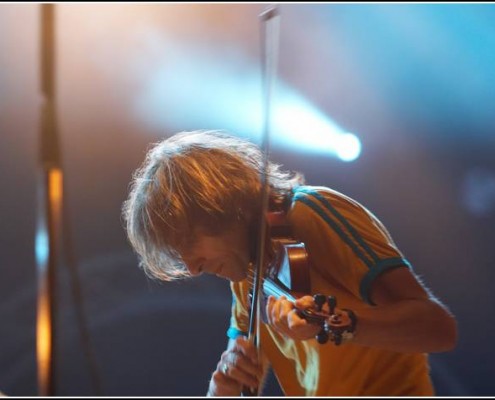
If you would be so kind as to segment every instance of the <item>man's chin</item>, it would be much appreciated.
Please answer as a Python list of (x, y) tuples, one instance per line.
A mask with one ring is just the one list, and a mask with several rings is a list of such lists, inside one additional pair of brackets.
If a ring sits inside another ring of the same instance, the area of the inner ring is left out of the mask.
[(235, 282), (240, 282), (246, 279), (247, 277), (247, 273), (245, 272), (241, 272), (241, 273), (225, 278), (232, 282), (237, 283)]

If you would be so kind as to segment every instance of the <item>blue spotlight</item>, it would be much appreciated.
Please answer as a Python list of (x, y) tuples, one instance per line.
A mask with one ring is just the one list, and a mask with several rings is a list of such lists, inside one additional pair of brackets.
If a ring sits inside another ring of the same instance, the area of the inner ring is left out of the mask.
[[(165, 55), (159, 66), (149, 66), (148, 71), (141, 76), (145, 79), (142, 93), (138, 93), (136, 106), (137, 112), (143, 120), (154, 128), (178, 131), (198, 129), (222, 129), (248, 138), (256, 142), (260, 140), (262, 132), (262, 101), (261, 80), (259, 69), (251, 66), (251, 62), (236, 52), (219, 55), (214, 54), (214, 49), (207, 51), (182, 44), (166, 41), (160, 44), (160, 52)], [(355, 161), (361, 153), (361, 141), (353, 134), (346, 132), (321, 111), (302, 96), (279, 79), (274, 88), (270, 139), (273, 145), (314, 153), (332, 155), (343, 161)], [(154, 45), (164, 41), (155, 39), (149, 42)]]
[(44, 265), (48, 262), (49, 250), (49, 239), (46, 232), (40, 230), (36, 233), (35, 240), (35, 258), (38, 265)]
[(361, 141), (353, 134), (347, 133), (328, 117), (308, 102), (305, 98), (281, 83), (280, 85), (278, 104), (274, 109), (274, 114), (272, 123), (274, 134), (274, 142), (283, 145), (314, 153), (329, 154), (336, 156), (343, 161), (353, 161), (359, 157), (361, 150)]
[(361, 152), (361, 143), (358, 137), (351, 133), (346, 133), (340, 135), (337, 146), (336, 151), (338, 157), (343, 161), (348, 161), (348, 162), (356, 160), (359, 156)]

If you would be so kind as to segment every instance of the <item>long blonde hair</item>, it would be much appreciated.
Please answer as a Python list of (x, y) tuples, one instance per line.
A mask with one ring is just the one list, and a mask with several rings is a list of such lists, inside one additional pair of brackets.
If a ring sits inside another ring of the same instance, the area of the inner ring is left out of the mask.
[[(168, 281), (190, 276), (176, 249), (191, 242), (194, 228), (200, 227), (206, 234), (214, 235), (236, 220), (239, 214), (258, 215), (260, 207), (261, 176), (263, 172), (263, 158), (260, 149), (252, 143), (219, 131), (200, 131), (182, 132), (153, 145), (141, 167), (134, 173), (128, 198), (123, 204), (123, 215), (129, 240), (140, 257), (140, 265), (150, 277)], [(285, 196), (295, 187), (303, 183), (303, 176), (297, 173), (282, 172), (277, 164), (269, 163), (266, 169), (271, 196)]]

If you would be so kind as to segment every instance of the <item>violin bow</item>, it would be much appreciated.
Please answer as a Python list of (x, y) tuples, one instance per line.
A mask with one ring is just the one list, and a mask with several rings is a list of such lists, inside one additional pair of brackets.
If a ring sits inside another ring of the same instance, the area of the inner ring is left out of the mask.
[[(273, 83), (275, 78), (278, 55), (278, 41), (280, 21), (280, 17), (278, 9), (275, 5), (262, 12), (259, 17), (261, 22), (261, 57), (263, 92), (263, 102), (262, 106), (263, 120), (262, 142), (263, 166), (261, 177), (261, 206), (256, 266), (255, 265), (250, 314), (248, 339), (252, 341), (257, 348), (259, 354), (259, 335), (260, 325), (259, 321), (260, 309), (260, 299), (259, 294), (261, 290), (267, 230), (266, 227), (266, 213), (268, 209), (269, 201), (268, 159), (269, 147), (269, 139), (271, 120), (271, 102)], [(244, 388), (242, 393), (246, 396), (257, 396), (258, 389), (252, 391), (248, 388)]]

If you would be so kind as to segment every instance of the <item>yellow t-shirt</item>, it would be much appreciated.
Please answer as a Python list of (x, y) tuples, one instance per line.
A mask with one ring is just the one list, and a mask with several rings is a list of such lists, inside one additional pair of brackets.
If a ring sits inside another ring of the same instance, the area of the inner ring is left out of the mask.
[[(369, 293), (372, 281), (381, 273), (390, 268), (403, 267), (412, 268), (395, 245), (387, 230), (373, 214), (357, 202), (338, 192), (327, 188), (303, 186), (295, 189), (292, 204), (288, 215), (295, 238), (304, 243), (308, 254), (312, 294), (319, 293), (336, 296), (339, 308), (358, 309), (364, 303), (374, 305)], [(427, 354), (415, 353), (401, 353), (357, 345), (351, 342), (336, 347), (333, 343), (320, 344), (314, 339), (298, 341), (284, 337), (269, 326), (262, 323), (260, 329), (260, 346), (268, 359), (285, 395), (293, 396), (433, 396)], [(249, 322), (248, 285), (247, 281), (231, 283), (233, 298), (231, 324), (227, 335), (232, 338), (247, 334)]]

